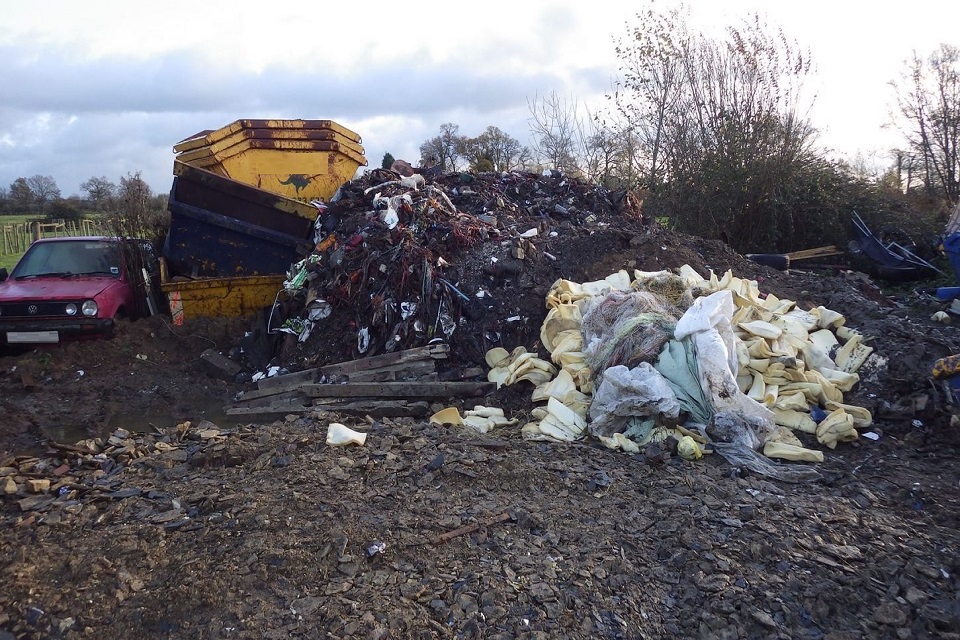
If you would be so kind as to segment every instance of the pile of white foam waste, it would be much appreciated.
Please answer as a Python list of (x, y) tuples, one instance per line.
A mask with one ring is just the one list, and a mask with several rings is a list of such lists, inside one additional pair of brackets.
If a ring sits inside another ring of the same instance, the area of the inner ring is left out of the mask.
[[(875, 353), (858, 331), (846, 326), (843, 315), (821, 306), (806, 310), (771, 293), (762, 296), (756, 281), (738, 278), (729, 271), (719, 278), (712, 272), (705, 278), (686, 264), (675, 272), (619, 271), (602, 280), (582, 284), (560, 278), (546, 295), (547, 314), (539, 336), (549, 360), (519, 345), (511, 351), (498, 347), (487, 352), (488, 379), (502, 386), (526, 381), (533, 384), (532, 401), (543, 404), (534, 409), (535, 420), (521, 426), (524, 438), (571, 442), (592, 435), (609, 447), (633, 453), (673, 435), (679, 442), (679, 455), (696, 460), (706, 451), (718, 451), (728, 459), (770, 475), (800, 480), (814, 477), (803, 470), (792, 475), (774, 469), (758, 455), (792, 461), (822, 462), (823, 451), (803, 445), (796, 432), (808, 433), (820, 445), (830, 449), (858, 438), (859, 431), (870, 427), (873, 418), (866, 408), (844, 403), (844, 397), (859, 381), (858, 369)], [(477, 406), (469, 417), (479, 431), (513, 423), (499, 409)], [(433, 417), (435, 422), (463, 422), (449, 411)]]

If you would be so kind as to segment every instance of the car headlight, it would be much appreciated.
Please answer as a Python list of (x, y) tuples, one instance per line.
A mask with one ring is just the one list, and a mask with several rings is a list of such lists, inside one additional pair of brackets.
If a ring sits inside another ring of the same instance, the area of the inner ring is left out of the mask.
[(93, 317), (97, 315), (98, 311), (98, 306), (95, 300), (87, 300), (83, 302), (81, 309), (83, 314), (83, 315), (89, 317)]
[(68, 303), (65, 308), (65, 313), (70, 316), (76, 315), (78, 310), (77, 305), (73, 303)]

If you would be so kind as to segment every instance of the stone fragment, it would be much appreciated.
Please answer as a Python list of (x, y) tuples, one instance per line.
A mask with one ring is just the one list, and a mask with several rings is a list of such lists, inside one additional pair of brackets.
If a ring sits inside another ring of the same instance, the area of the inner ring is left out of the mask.
[(904, 596), (907, 602), (914, 606), (918, 606), (924, 603), (928, 598), (926, 593), (914, 586), (908, 587)]
[(244, 370), (241, 365), (220, 353), (214, 349), (206, 349), (200, 356), (201, 364), (203, 368), (210, 376), (222, 379), (231, 382)]
[(879, 605), (873, 610), (873, 618), (875, 622), (886, 625), (895, 626), (901, 626), (905, 623), (907, 618), (906, 614), (901, 607), (894, 603), (886, 602)]
[(48, 492), (50, 488), (50, 479), (38, 479), (32, 478), (27, 480), (28, 490), (32, 493), (38, 494)]
[(756, 610), (752, 610), (751, 615), (757, 622), (766, 627), (772, 629), (777, 628), (777, 623), (770, 614), (764, 611)]

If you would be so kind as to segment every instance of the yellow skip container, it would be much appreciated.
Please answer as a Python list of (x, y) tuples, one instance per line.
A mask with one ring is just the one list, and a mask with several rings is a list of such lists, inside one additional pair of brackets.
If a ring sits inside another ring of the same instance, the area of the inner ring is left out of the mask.
[(239, 120), (217, 130), (200, 132), (175, 145), (176, 160), (287, 197), (303, 201), (315, 199), (329, 200), (340, 186), (352, 179), (360, 167), (367, 165), (360, 135), (330, 120)]

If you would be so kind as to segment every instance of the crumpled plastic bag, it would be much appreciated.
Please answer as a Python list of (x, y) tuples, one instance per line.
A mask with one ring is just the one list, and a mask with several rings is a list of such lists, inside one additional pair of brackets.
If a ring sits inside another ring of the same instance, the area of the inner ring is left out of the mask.
[(308, 305), (306, 318), (289, 318), (284, 323), (277, 331), (287, 333), (298, 336), (298, 342), (303, 343), (308, 339), (312, 332), (314, 327), (317, 322), (330, 316), (332, 312), (332, 305), (326, 301), (318, 298), (314, 300)]
[(711, 448), (733, 466), (743, 467), (764, 476), (791, 483), (800, 483), (817, 481), (823, 477), (815, 468), (799, 464), (787, 464), (775, 462), (755, 450), (738, 443), (712, 443)]
[[(734, 336), (731, 323), (735, 308), (731, 291), (723, 290), (696, 299), (678, 321), (674, 333), (674, 339), (681, 340), (696, 333), (714, 329), (723, 332), (723, 336), (730, 352), (734, 354)], [(736, 360), (731, 360), (731, 367), (736, 366)]]
[(732, 465), (745, 468), (764, 476), (791, 483), (800, 483), (818, 481), (823, 477), (816, 469), (802, 464), (778, 463), (763, 455), (757, 449), (778, 430), (776, 426), (749, 422), (739, 415), (731, 413), (720, 412), (714, 417), (714, 421), (709, 429), (710, 447)]
[[(734, 311), (732, 295), (728, 289), (697, 299), (678, 321), (674, 339), (681, 340), (688, 338), (692, 340), (697, 357), (701, 388), (710, 401), (715, 413), (731, 413), (741, 417), (754, 428), (769, 431), (775, 426), (775, 416), (771, 410), (752, 399), (741, 391), (736, 379), (736, 373), (739, 367), (736, 352), (737, 337), (733, 332), (731, 322)], [(758, 442), (754, 448), (758, 448), (762, 442)]]
[(623, 432), (628, 421), (639, 416), (663, 416), (674, 421), (679, 417), (680, 404), (676, 396), (664, 378), (651, 364), (645, 362), (632, 369), (622, 365), (613, 366), (605, 370), (600, 384), (594, 395), (589, 412), (591, 420), (589, 428), (592, 435), (608, 437), (615, 433)]
[(661, 373), (676, 395), (682, 410), (689, 414), (694, 421), (703, 424), (709, 423), (713, 415), (713, 410), (700, 385), (699, 370), (692, 341), (689, 337), (681, 341), (671, 340), (665, 345), (654, 366)]

